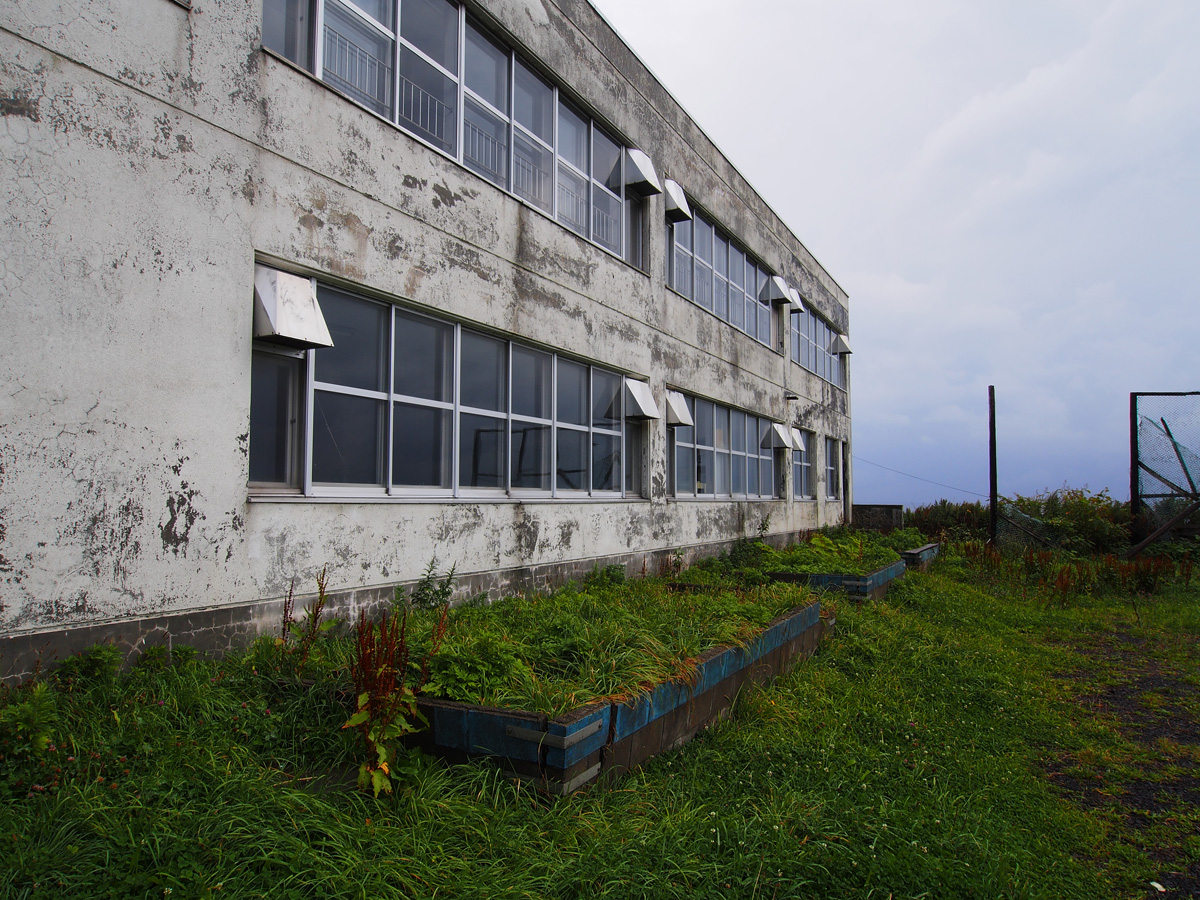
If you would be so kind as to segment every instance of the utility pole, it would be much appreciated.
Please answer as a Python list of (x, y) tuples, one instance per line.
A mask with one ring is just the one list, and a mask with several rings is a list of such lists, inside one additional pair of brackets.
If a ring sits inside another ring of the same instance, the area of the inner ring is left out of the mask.
[(996, 425), (995, 386), (988, 386), (989, 408), (990, 469), (990, 506), (989, 529), (990, 543), (995, 546), (997, 537), (998, 517), (998, 489), (997, 466)]

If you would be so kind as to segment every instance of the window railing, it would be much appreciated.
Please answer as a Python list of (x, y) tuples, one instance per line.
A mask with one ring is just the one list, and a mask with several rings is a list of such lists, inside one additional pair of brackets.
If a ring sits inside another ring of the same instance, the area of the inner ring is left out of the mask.
[(390, 105), (390, 90), (392, 67), (329, 26), (325, 26), (324, 69), (326, 79), (351, 97), (385, 115)]
[(506, 179), (506, 145), (467, 119), (464, 123), (464, 155), (465, 159), (484, 169), (502, 184)]
[(402, 76), (400, 86), (400, 118), (410, 124), (415, 128), (432, 136), (442, 143), (452, 144), (454, 138), (453, 131), (456, 121), (455, 110), (413, 82)]
[(516, 154), (514, 160), (514, 192), (532, 199), (536, 202), (548, 205), (551, 199), (550, 194), (550, 178), (548, 173), (523, 156)]
[(593, 238), (598, 242), (609, 246), (618, 245), (621, 239), (621, 223), (619, 219), (609, 215), (597, 206), (593, 211)]

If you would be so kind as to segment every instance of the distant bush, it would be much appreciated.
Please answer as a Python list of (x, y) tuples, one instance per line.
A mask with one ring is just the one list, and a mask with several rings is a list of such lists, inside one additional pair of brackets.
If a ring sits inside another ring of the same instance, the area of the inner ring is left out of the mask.
[(984, 540), (988, 537), (989, 513), (987, 505), (979, 501), (954, 503), (943, 499), (932, 504), (905, 510), (904, 521), (905, 528), (915, 528), (928, 538), (936, 540), (959, 541), (975, 541)]
[(1131, 518), (1129, 504), (1111, 499), (1106, 489), (1094, 494), (1086, 488), (1077, 489), (1065, 487), (1036, 496), (1016, 496), (1007, 501), (1020, 512), (1038, 520), (1049, 530), (1053, 544), (1066, 551), (1080, 555), (1119, 553), (1129, 546)]

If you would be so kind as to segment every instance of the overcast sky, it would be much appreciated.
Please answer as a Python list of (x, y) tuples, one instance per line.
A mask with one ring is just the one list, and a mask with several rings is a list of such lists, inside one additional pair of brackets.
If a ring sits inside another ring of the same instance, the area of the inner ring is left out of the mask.
[[(921, 504), (941, 498), (971, 499), (988, 491), (987, 385), (996, 385), (1000, 490), (1003, 495), (1039, 493), (1066, 484), (1129, 498), (1129, 392), (1200, 390), (1200, 4), (1182, 0), (740, 0), (592, 0), (608, 20), (849, 294), (855, 502)], [(1200, 410), (1191, 431), (1200, 440)]]

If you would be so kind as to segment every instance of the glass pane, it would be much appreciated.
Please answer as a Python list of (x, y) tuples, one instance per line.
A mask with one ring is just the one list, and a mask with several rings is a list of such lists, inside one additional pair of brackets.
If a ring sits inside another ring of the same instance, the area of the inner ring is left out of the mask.
[(558, 171), (558, 220), (572, 230), (586, 236), (589, 184), (584, 178), (565, 166), (560, 165)]
[(770, 345), (772, 340), (771, 337), (771, 307), (758, 303), (758, 337), (761, 342)]
[(728, 495), (731, 493), (730, 486), (730, 454), (726, 452), (717, 452), (715, 455), (715, 493), (719, 495)]
[(401, 486), (424, 486), (450, 488), (452, 426), (452, 411), (398, 403), (394, 405), (392, 483)]
[(468, 23), (466, 29), (464, 77), (466, 85), (488, 103), (503, 113), (508, 114), (509, 55), (506, 50), (492, 42), (487, 36)]
[(745, 284), (744, 278), (745, 258), (743, 253), (736, 247), (730, 244), (728, 253), (729, 255), (728, 265), (729, 279), (734, 285), (740, 288)]
[(714, 451), (705, 449), (697, 449), (697, 479), (696, 490), (698, 494), (713, 494), (715, 489), (714, 462)]
[(676, 451), (676, 493), (682, 495), (694, 495), (696, 486), (695, 453), (694, 448), (679, 446)]
[(713, 303), (713, 311), (720, 318), (727, 321), (729, 317), (728, 302), (728, 292), (729, 286), (727, 281), (722, 278), (718, 277), (715, 279)]
[(713, 226), (702, 218), (696, 217), (694, 221), (694, 252), (697, 258), (711, 265), (712, 257)]
[[(451, 73), (458, 73), (458, 11), (455, 5), (444, 0), (403, 0), (401, 10), (401, 36)], [(391, 0), (372, 0), (377, 5), (390, 5)]]
[(557, 365), (557, 417), (560, 422), (586, 426), (588, 422), (588, 367), (559, 358)]
[(679, 222), (673, 224), (673, 231), (675, 244), (679, 247), (686, 249), (690, 254), (692, 246), (692, 225), (691, 221), (686, 220)]
[(760, 495), (767, 497), (771, 497), (775, 496), (775, 491), (773, 469), (773, 459), (770, 455), (766, 457), (760, 457), (760, 472), (759, 485)]
[(457, 126), (457, 84), (409, 50), (402, 48), (400, 63), (400, 92), (398, 118), (400, 125), (445, 151), (453, 154), (456, 150)]
[(550, 152), (519, 132), (514, 132), (514, 143), (513, 192), (548, 212), (551, 208), (551, 169), (553, 158)]
[(450, 325), (421, 317), (406, 314), (397, 310), (395, 326), (395, 392), (403, 395), (450, 403), (453, 398), (453, 329)]
[(500, 411), (506, 411), (507, 385), (507, 342), (464, 330), (461, 339), (461, 375), (460, 406)]
[(582, 173), (588, 173), (588, 122), (564, 103), (559, 102), (558, 145), (559, 155)]
[(252, 356), (252, 381), (249, 462), (249, 480), (253, 482), (298, 485), (296, 458), (302, 361), (297, 358), (254, 352)]
[(593, 129), (593, 166), (592, 177), (618, 195), (622, 194), (622, 150), (619, 145), (597, 129)]
[(310, 0), (264, 0), (262, 41), (263, 46), (281, 54), (303, 68), (311, 70), (312, 66), (311, 43), (312, 21), (310, 17)]
[(729, 430), (730, 410), (722, 406), (716, 406), (714, 410), (713, 441), (715, 447), (720, 450), (730, 448), (730, 435)]
[(395, 30), (392, 16), (394, 0), (351, 0), (352, 4), (389, 30)]
[(745, 452), (746, 445), (745, 441), (746, 417), (743, 412), (736, 410), (731, 410), (731, 427), (732, 449), (736, 452)]
[(465, 101), (463, 158), (467, 166), (493, 183), (503, 188), (507, 186), (508, 168), (508, 124), (468, 96)]
[(745, 296), (745, 310), (744, 331), (752, 337), (758, 337), (758, 322), (757, 318), (758, 304), (756, 299), (748, 293)]
[(511, 426), (511, 487), (516, 488), (546, 490), (550, 490), (551, 464), (551, 429), (549, 425), (537, 425), (514, 421)]
[(640, 269), (644, 266), (643, 254), (644, 240), (644, 220), (643, 205), (640, 198), (633, 196), (627, 196), (625, 200), (626, 222), (626, 232), (624, 248), (624, 259), (631, 265)]
[(714, 240), (714, 267), (717, 274), (721, 276), (727, 276), (728, 270), (727, 266), (728, 244), (726, 240), (718, 234)]
[(557, 487), (561, 490), (587, 490), (588, 478), (589, 437), (587, 432), (559, 429), (557, 433)]
[(504, 456), (506, 423), (504, 419), (465, 414), (460, 414), (460, 456), (459, 485), (464, 487), (504, 488)]
[(758, 419), (759, 426), (757, 447), (759, 455), (771, 453), (772, 437), (772, 425), (767, 419)]
[(758, 457), (754, 455), (746, 457), (746, 486), (745, 491), (748, 496), (754, 496), (758, 494), (759, 490), (758, 474), (759, 475)]
[(333, 0), (326, 5), (324, 22), (323, 79), (337, 89), (380, 115), (387, 116), (391, 115), (393, 42), (344, 9)]
[(386, 364), (389, 335), (388, 322), (389, 309), (383, 305), (359, 299), (329, 289), (319, 289), (319, 302), (334, 343), (334, 347), (320, 348), (315, 351), (314, 377), (318, 381), (378, 391), (386, 391)]
[(713, 281), (712, 270), (697, 257), (695, 267), (694, 301), (698, 304), (707, 309), (711, 310), (713, 306)]
[(673, 288), (682, 295), (690, 297), (692, 293), (692, 256), (677, 244), (675, 251), (675, 267), (673, 283)]
[(553, 146), (553, 118), (554, 108), (552, 88), (523, 64), (520, 60), (516, 60), (514, 83), (514, 114), (516, 121), (547, 144)]
[(621, 201), (601, 188), (593, 188), (593, 216), (592, 239), (615, 253), (619, 253), (621, 249)]
[(593, 466), (592, 489), (596, 491), (619, 491), (621, 484), (621, 437), (616, 435), (597, 434), (593, 435)]
[(745, 296), (740, 287), (730, 282), (729, 287), (729, 321), (734, 327), (742, 329), (744, 321), (744, 314)]
[(317, 483), (362, 484), (383, 484), (382, 459), (384, 402), (368, 398), (337, 394), (318, 390), (314, 392), (312, 464), (312, 479)]
[(625, 480), (624, 487), (627, 496), (640, 496), (644, 427), (635, 423), (627, 423), (625, 437), (625, 454), (624, 458)]
[(737, 495), (745, 494), (746, 490), (746, 457), (734, 453), (731, 458), (731, 493)]
[(514, 345), (512, 349), (512, 413), (518, 415), (546, 419), (551, 419), (552, 358), (550, 354)]
[(613, 374), (593, 369), (593, 387), (592, 426), (602, 428), (620, 428), (622, 415), (622, 377)]
[(710, 401), (697, 399), (695, 403), (694, 418), (696, 430), (695, 444), (711, 447), (713, 444), (713, 430), (714, 404)]

